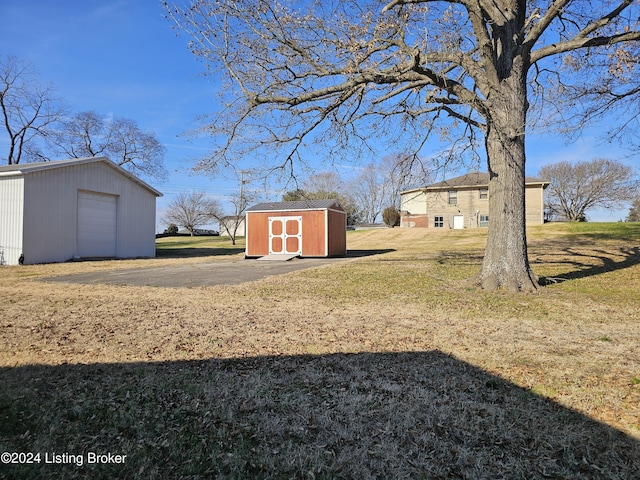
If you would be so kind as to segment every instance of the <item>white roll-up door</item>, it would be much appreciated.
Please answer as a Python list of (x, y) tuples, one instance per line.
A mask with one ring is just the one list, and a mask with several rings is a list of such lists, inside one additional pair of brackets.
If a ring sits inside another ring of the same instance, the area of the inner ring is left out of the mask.
[(117, 246), (117, 196), (99, 193), (78, 191), (78, 257), (115, 257)]

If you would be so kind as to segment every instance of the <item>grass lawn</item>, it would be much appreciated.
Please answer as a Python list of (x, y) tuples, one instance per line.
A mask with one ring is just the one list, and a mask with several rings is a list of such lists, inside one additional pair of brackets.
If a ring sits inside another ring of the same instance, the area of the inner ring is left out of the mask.
[(484, 293), (465, 281), (478, 271), (486, 236), (483, 230), (392, 229), (348, 232), (349, 250), (386, 252), (234, 286), (174, 288), (63, 284), (45, 281), (47, 277), (83, 272), (203, 262), (243, 261), (244, 240), (233, 246), (223, 237), (159, 238), (157, 259), (70, 263), (0, 268), (0, 452), (16, 452), (10, 459), (24, 464), (0, 463), (0, 478), (174, 478), (355, 479), (420, 478), (483, 479), (510, 478), (623, 479), (640, 478), (640, 223), (584, 224), (547, 224), (529, 229), (530, 261), (546, 285), (535, 294)]

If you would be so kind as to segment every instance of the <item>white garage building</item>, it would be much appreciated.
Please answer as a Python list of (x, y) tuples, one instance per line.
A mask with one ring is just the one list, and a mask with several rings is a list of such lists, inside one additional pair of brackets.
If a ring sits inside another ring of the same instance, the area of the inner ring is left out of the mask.
[(10, 265), (18, 264), (22, 254), (25, 264), (56, 262), (85, 258), (126, 258), (155, 256), (155, 222), (156, 198), (163, 194), (104, 157), (94, 157), (59, 161), (0, 166), (0, 262)]

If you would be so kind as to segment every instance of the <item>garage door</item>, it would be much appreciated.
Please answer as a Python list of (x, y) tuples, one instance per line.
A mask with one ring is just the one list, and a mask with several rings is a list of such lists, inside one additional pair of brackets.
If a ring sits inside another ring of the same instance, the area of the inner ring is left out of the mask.
[(78, 191), (78, 257), (116, 257), (117, 213), (117, 196), (99, 193)]

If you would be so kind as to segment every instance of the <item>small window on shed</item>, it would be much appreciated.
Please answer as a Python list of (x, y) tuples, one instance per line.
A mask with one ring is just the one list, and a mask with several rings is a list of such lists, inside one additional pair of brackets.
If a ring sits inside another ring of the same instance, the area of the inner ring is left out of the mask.
[(442, 216), (434, 216), (434, 227), (437, 228), (443, 228), (444, 226), (444, 217)]
[(482, 199), (487, 199), (488, 197), (488, 189), (480, 189), (479, 194), (479, 198)]
[(449, 190), (448, 193), (448, 204), (452, 205), (456, 205), (457, 203), (457, 191), (455, 190)]

